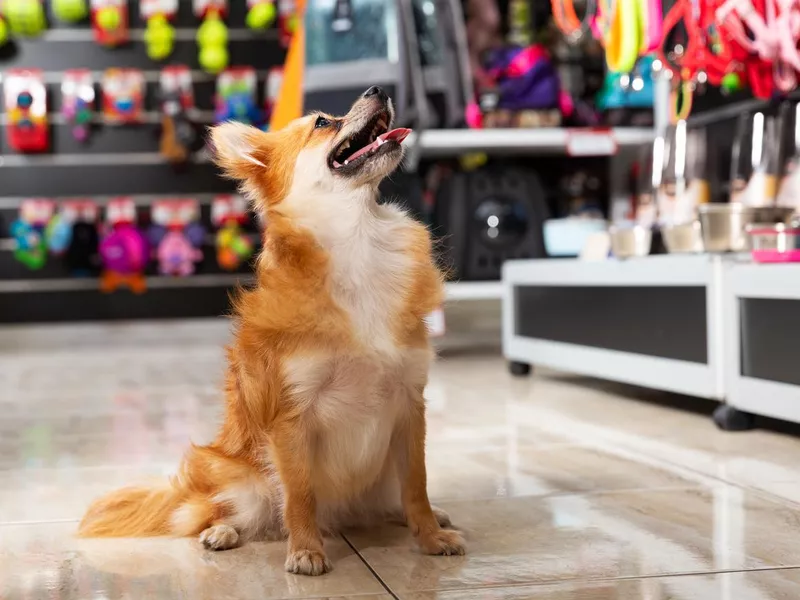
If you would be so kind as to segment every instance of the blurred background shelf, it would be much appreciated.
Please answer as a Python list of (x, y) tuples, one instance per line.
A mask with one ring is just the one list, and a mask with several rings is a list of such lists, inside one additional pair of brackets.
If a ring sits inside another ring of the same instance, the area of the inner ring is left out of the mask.
[[(59, 279), (34, 279), (0, 280), (0, 293), (56, 292), (97, 290), (99, 281), (95, 278), (61, 278)], [(252, 275), (234, 274), (197, 274), (190, 277), (151, 276), (146, 278), (147, 286), (152, 289), (167, 288), (212, 287), (224, 287), (228, 288), (240, 285), (246, 286), (253, 282)], [(446, 287), (446, 298), (450, 301), (500, 299), (502, 294), (502, 282), (447, 282)]]
[[(607, 134), (617, 147), (625, 147), (636, 146), (652, 142), (655, 136), (654, 130), (650, 128), (613, 128), (605, 130), (559, 128), (538, 128), (536, 129), (484, 129), (480, 130), (456, 129), (427, 130), (422, 133), (419, 141), (421, 153), (425, 156), (450, 156), (466, 152), (492, 152), (521, 154), (533, 152), (555, 154), (567, 154), (571, 136), (603, 135)], [(607, 146), (598, 144), (596, 154), (590, 151), (585, 154), (601, 156), (615, 153), (606, 151)], [(412, 142), (416, 142), (416, 138), (412, 138)]]

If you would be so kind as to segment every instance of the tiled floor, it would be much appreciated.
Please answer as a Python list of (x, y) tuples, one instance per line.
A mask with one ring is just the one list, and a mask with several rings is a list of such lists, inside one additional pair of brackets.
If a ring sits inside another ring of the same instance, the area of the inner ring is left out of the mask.
[(284, 544), (261, 542), (223, 553), (204, 551), (193, 539), (77, 540), (72, 535), (86, 503), (106, 489), (172, 472), (188, 440), (203, 442), (214, 433), (220, 412), (218, 388), (227, 326), (221, 322), (190, 322), (174, 325), (90, 328), (0, 330), (0, 599), (185, 599), (344, 598), (378, 599), (697, 600), (800, 599), (800, 438), (761, 431), (739, 434), (718, 433), (707, 417), (658, 405), (661, 394), (545, 372), (527, 380), (510, 378), (498, 356), (449, 357), (436, 363), (429, 391), (429, 474), (431, 495), (465, 532), (470, 546), (465, 557), (425, 557), (416, 552), (406, 529), (389, 525), (326, 541), (336, 570), (320, 579), (295, 576), (283, 572)]

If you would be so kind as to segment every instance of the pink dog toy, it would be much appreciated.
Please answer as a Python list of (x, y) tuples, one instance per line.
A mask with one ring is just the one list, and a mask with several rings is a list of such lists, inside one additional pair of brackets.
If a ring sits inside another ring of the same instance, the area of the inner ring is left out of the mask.
[(195, 263), (201, 261), (203, 257), (202, 251), (194, 247), (182, 231), (171, 230), (167, 232), (158, 247), (157, 252), (160, 273), (164, 275), (185, 276), (191, 275), (195, 269)]

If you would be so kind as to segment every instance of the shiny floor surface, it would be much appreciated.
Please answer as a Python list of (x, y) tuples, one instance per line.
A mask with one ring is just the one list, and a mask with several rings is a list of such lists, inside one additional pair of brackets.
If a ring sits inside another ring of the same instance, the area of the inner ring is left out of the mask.
[(219, 554), (203, 550), (195, 539), (77, 540), (72, 536), (83, 510), (93, 497), (116, 486), (171, 474), (189, 440), (204, 442), (213, 435), (220, 415), (219, 388), (223, 367), (222, 346), (229, 332), (223, 321), (82, 328), (0, 330), (0, 599), (253, 599), (278, 598), (624, 600), (759, 600), (800, 598), (800, 438), (763, 431), (734, 434), (717, 432), (707, 416), (667, 407), (664, 394), (551, 373), (516, 380), (498, 356), (450, 356), (437, 361), (429, 388), (429, 493), (465, 533), (469, 546), (465, 557), (431, 557), (419, 555), (406, 529), (391, 524), (325, 541), (335, 571), (320, 578), (297, 577), (283, 571), (284, 543), (259, 542)]

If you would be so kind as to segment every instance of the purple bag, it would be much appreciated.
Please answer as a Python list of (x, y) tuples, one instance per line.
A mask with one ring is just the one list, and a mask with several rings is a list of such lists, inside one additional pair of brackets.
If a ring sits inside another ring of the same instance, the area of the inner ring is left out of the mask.
[(534, 45), (523, 48), (515, 47), (503, 48), (492, 52), (487, 63), (487, 72), (494, 79), (496, 86), (495, 92), (498, 96), (496, 109), (517, 110), (536, 110), (560, 108), (560, 84), (556, 70), (545, 49), (539, 45)]

